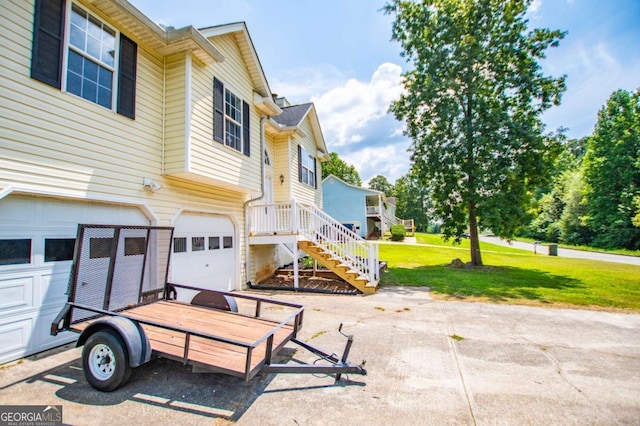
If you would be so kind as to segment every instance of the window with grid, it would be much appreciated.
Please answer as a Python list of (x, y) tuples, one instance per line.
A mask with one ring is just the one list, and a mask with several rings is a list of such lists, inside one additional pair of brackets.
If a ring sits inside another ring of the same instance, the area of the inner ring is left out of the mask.
[(116, 35), (115, 31), (90, 14), (74, 4), (72, 7), (69, 39), (67, 77), (67, 91), (83, 98), (89, 100), (105, 107), (111, 109), (115, 66), (115, 57)]
[(250, 156), (250, 105), (234, 93), (226, 88), (223, 82), (214, 77), (214, 82), (213, 101), (214, 105), (213, 124), (213, 139), (242, 153), (247, 156)]
[(300, 151), (301, 159), (300, 157), (301, 177), (301, 182), (302, 182), (315, 187), (315, 161), (314, 157), (307, 152), (303, 147)]
[(135, 120), (137, 57), (137, 44), (133, 41), (75, 3), (68, 7), (68, 0), (36, 0), (34, 11), (34, 26), (32, 52), (31, 77), (56, 88), (76, 95)]

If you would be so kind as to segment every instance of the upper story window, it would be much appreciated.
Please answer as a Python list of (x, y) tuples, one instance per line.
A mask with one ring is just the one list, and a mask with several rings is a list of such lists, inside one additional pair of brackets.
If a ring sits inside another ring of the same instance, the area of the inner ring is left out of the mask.
[(79, 7), (74, 4), (72, 7), (71, 16), (66, 87), (68, 92), (72, 93), (110, 109), (112, 105), (112, 94), (115, 59), (115, 51), (116, 35), (115, 31)]
[(76, 4), (68, 5), (67, 0), (36, 0), (35, 9), (31, 73), (32, 77), (49, 85), (78, 96), (131, 118), (135, 118), (136, 78), (137, 68), (137, 44)]
[(242, 119), (242, 100), (228, 90), (225, 93), (225, 123), (226, 125), (225, 144), (241, 152), (242, 144), (242, 137), (241, 133)]
[(299, 177), (299, 181), (315, 188), (317, 188), (317, 181), (316, 177), (317, 171), (315, 158), (307, 151), (299, 145), (298, 148), (298, 161)]
[(250, 157), (250, 111), (249, 104), (243, 100), (234, 93), (226, 88), (223, 82), (214, 77), (214, 86), (213, 99), (214, 103), (213, 134), (215, 140), (243, 153), (243, 154)]

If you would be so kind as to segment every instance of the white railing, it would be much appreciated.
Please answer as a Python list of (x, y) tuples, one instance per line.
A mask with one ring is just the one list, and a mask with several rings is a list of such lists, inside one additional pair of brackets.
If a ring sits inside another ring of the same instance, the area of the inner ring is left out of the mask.
[(402, 219), (396, 218), (396, 224), (400, 224), (404, 226), (407, 231), (415, 232), (415, 228), (414, 221), (413, 219)]
[(260, 235), (289, 234), (302, 236), (320, 246), (351, 269), (357, 272), (371, 283), (376, 284), (379, 280), (378, 246), (368, 242), (358, 235), (315, 206), (301, 204), (293, 200), (290, 202), (259, 205), (249, 207), (249, 232), (251, 236)]

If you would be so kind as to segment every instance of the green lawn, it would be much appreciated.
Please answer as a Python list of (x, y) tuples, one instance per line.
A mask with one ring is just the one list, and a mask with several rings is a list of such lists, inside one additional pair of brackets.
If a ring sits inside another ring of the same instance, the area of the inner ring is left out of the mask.
[(443, 243), (440, 238), (422, 237), (418, 233), (418, 245), (392, 243), (380, 245), (380, 258), (388, 262), (388, 268), (382, 275), (381, 286), (428, 286), (435, 297), (455, 299), (489, 301), (505, 303), (562, 307), (573, 307), (633, 312), (640, 312), (640, 267), (615, 263), (534, 255), (530, 252), (486, 243), (481, 244), (482, 255), (485, 267), (481, 269), (456, 269), (448, 266), (453, 258), (459, 258), (464, 262), (469, 262), (468, 241), (463, 241), (461, 247)]

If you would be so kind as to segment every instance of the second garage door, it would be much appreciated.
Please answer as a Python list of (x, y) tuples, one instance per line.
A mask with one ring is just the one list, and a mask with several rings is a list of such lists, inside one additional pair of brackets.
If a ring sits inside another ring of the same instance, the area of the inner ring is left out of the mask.
[[(173, 249), (171, 261), (170, 281), (177, 284), (183, 284), (205, 289), (221, 290), (228, 291), (235, 288), (237, 264), (236, 253), (236, 236), (234, 224), (229, 217), (225, 216), (190, 213), (182, 213), (175, 222)], [(178, 291), (178, 300), (188, 302), (196, 292)]]

